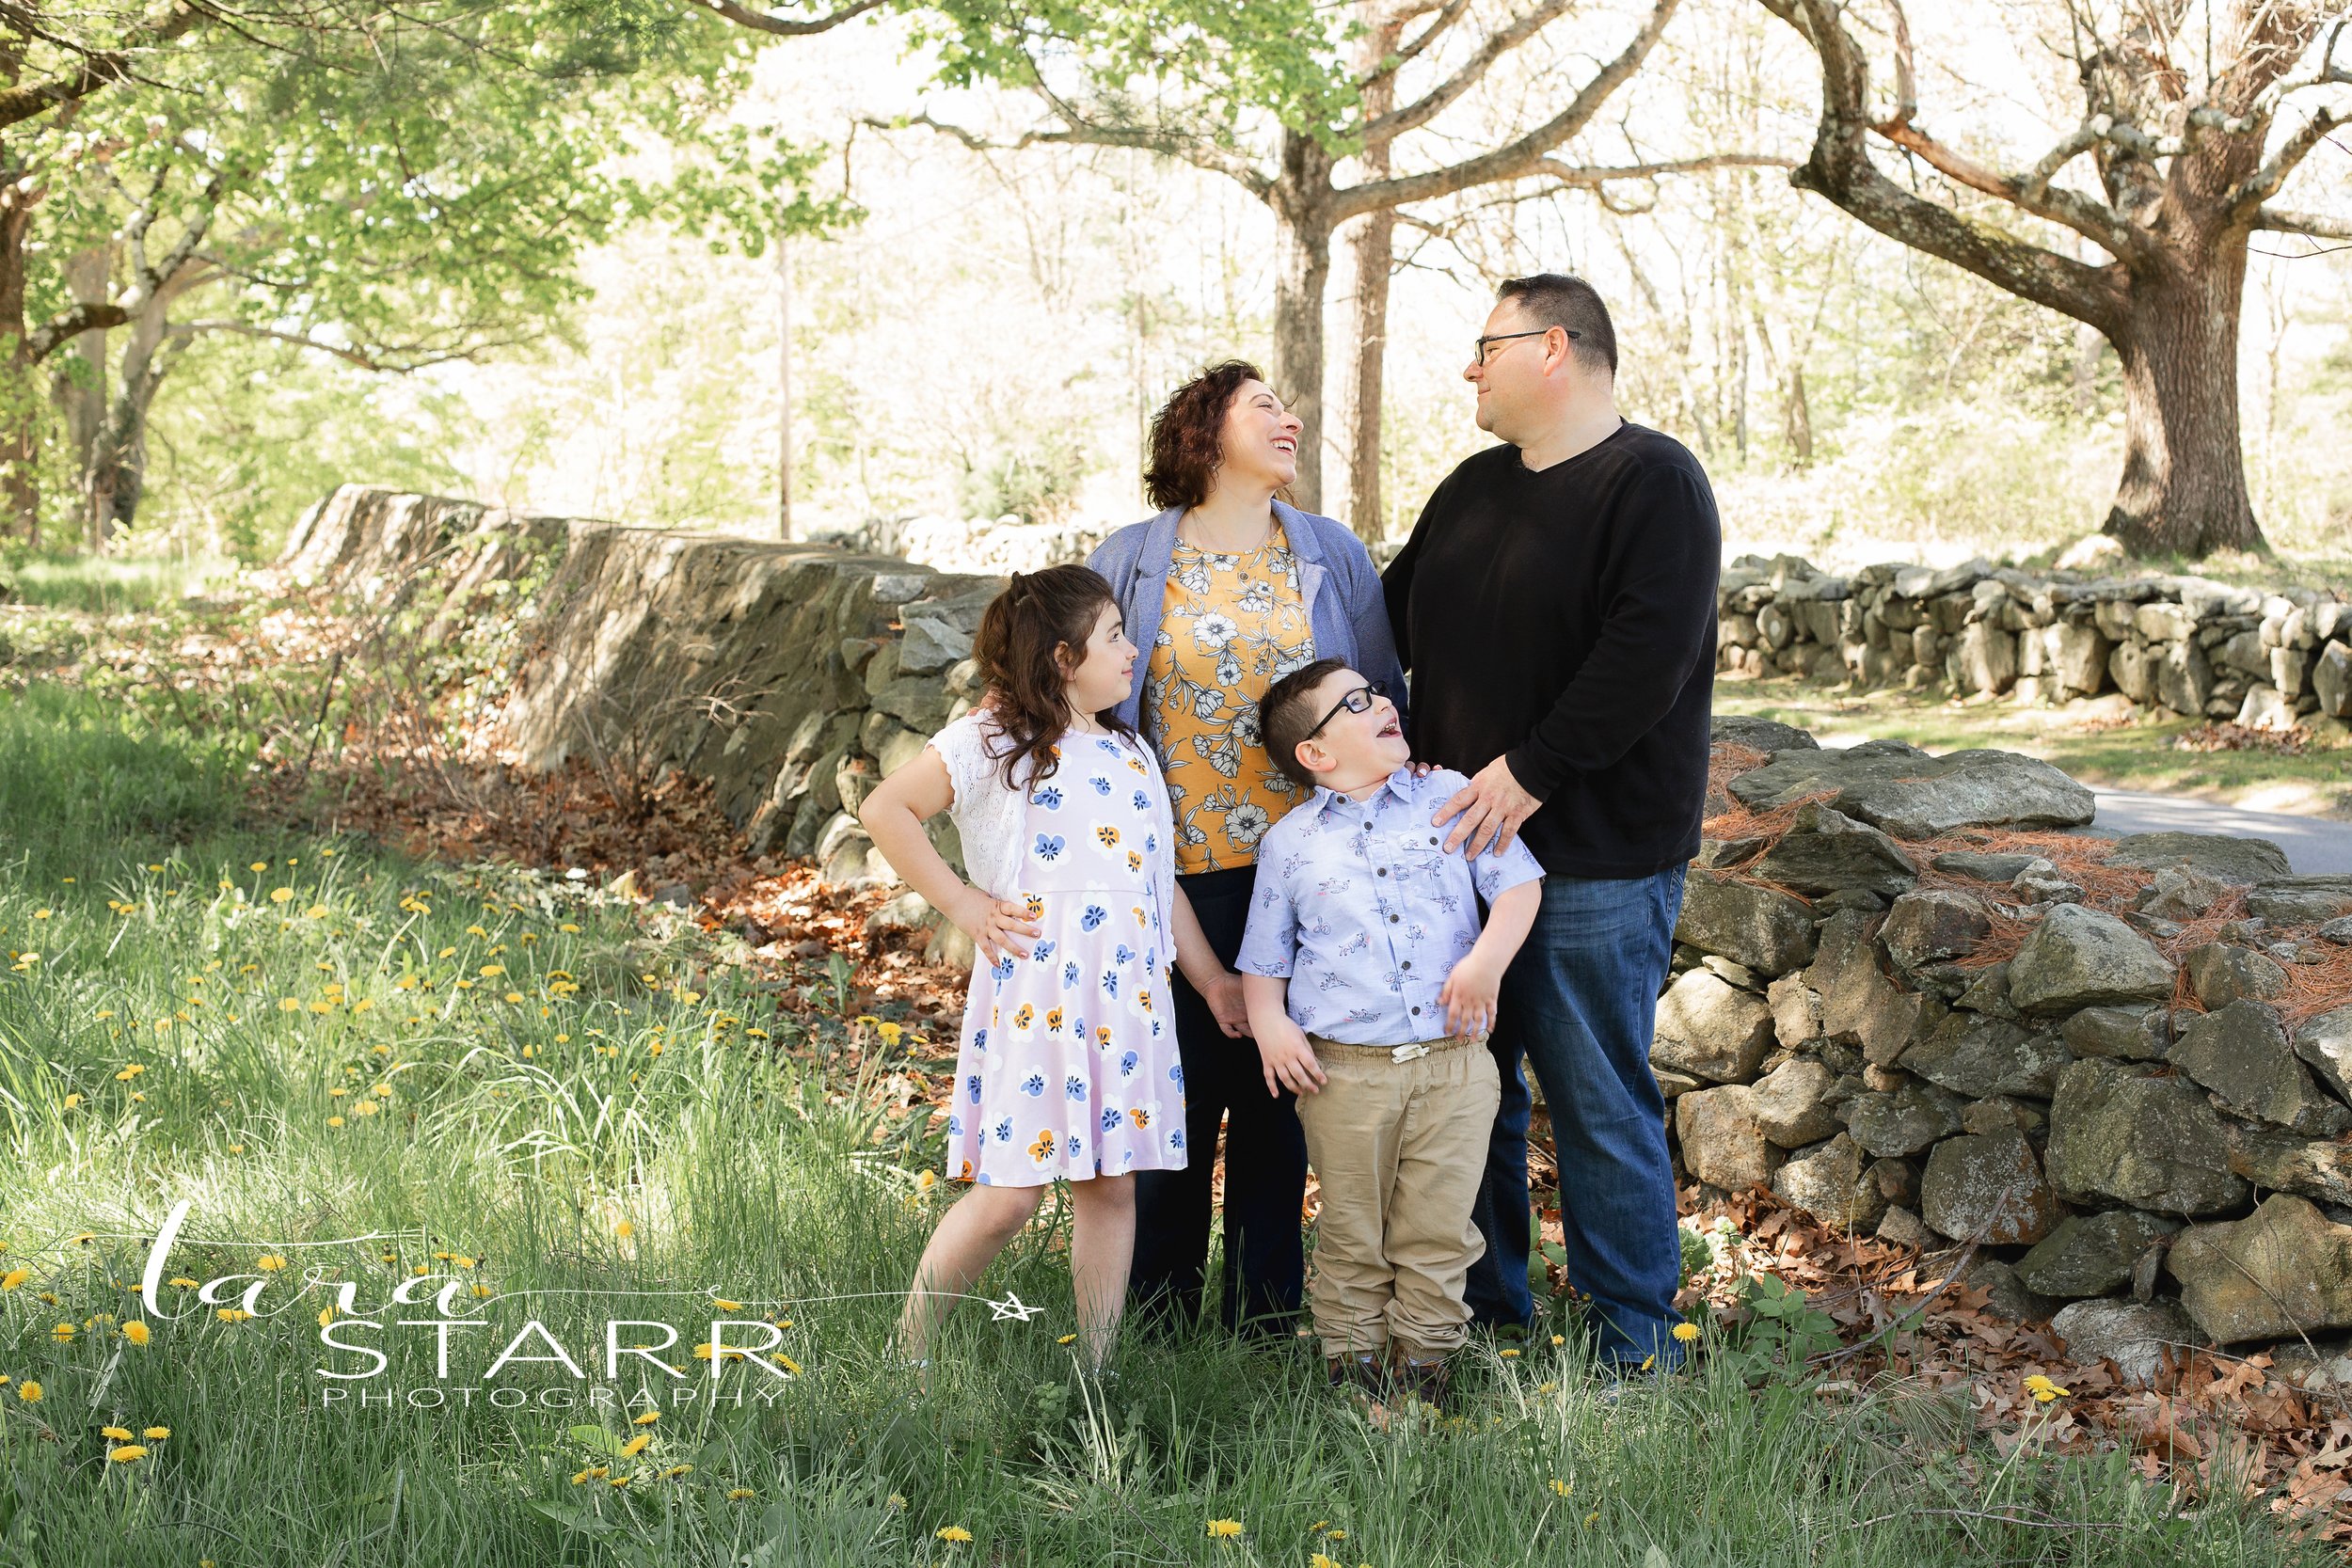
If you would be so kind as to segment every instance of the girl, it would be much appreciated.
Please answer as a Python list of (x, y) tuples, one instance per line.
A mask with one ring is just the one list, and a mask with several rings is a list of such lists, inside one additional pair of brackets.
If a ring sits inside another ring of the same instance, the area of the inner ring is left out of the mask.
[[(1217, 960), (1174, 883), (1170, 805), (1152, 752), (1111, 712), (1129, 693), (1136, 656), (1106, 581), (1083, 566), (1058, 566), (1014, 578), (984, 612), (974, 649), (989, 695), (868, 797), (860, 814), (876, 847), (911, 887), (971, 937), (979, 952), (963, 1022), (948, 1134), (947, 1173), (975, 1185), (945, 1214), (925, 1251), (898, 1326), (901, 1354), (927, 1369), (931, 1336), (958, 1299), (1033, 1215), (1047, 1181), (1069, 1180), (1075, 1212), (1070, 1263), (1089, 1370), (1100, 1370), (1119, 1327), (1135, 1237), (1133, 1172), (1178, 1169), (1187, 1164), (1184, 1087), (1169, 992), (1169, 950), (1197, 989), (1237, 1005), (1240, 980)], [(927, 837), (922, 822), (945, 809), (957, 826), (971, 883), (961, 880)]]

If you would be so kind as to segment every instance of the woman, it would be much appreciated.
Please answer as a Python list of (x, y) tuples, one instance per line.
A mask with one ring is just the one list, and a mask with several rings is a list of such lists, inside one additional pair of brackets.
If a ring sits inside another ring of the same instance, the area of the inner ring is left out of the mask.
[[(1178, 879), (1219, 962), (1230, 972), (1248, 919), (1257, 843), (1299, 792), (1267, 757), (1256, 726), (1256, 703), (1274, 680), (1322, 657), (1341, 657), (1403, 703), (1404, 686), (1377, 573), (1362, 542), (1334, 520), (1299, 511), (1277, 498), (1295, 478), (1300, 421), (1286, 411), (1255, 367), (1237, 360), (1217, 365), (1177, 390), (1153, 419), (1146, 489), (1159, 515), (1114, 533), (1087, 562), (1113, 585), (1129, 635), (1144, 652), (1119, 716), (1152, 742), (1174, 807)], [(1179, 975), (1173, 988), (1191, 1157), (1184, 1170), (1138, 1172), (1132, 1290), (1139, 1315), (1194, 1320), (1200, 1308), (1208, 1247), (1212, 1171), (1220, 1124), (1226, 1122), (1222, 1311), (1229, 1327), (1286, 1334), (1303, 1296), (1302, 1209), (1307, 1156), (1291, 1092), (1269, 1097), (1248, 1031), (1238, 979), (1229, 974), (1206, 996)]]

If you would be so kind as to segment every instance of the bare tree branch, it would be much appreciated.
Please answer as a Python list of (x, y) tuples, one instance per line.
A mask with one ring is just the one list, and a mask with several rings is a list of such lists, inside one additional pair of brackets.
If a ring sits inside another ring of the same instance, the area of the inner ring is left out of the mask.
[(1540, 172), (1564, 188), (1591, 189), (1614, 182), (1658, 178), (1668, 175), (1699, 172), (1721, 167), (1755, 167), (1793, 168), (1799, 166), (1797, 159), (1774, 153), (1724, 153), (1624, 166), (1573, 166), (1549, 157), (1540, 160), (1533, 172)]
[(83, 332), (122, 326), (129, 319), (129, 313), (120, 305), (110, 303), (81, 303), (62, 312), (28, 334), (25, 341), (28, 359), (36, 364)]
[(2329, 107), (2322, 107), (2279, 147), (2264, 166), (2231, 193), (2228, 203), (2233, 214), (2240, 215), (2252, 212), (2276, 194), (2295, 168), (2349, 118)]
[(44, 81), (0, 89), (0, 129), (14, 125), (135, 75), (132, 65), (136, 54), (178, 38), (205, 20), (204, 13), (180, 0), (160, 0), (133, 26), (119, 48), (82, 52), (78, 68)]
[(855, 0), (839, 10), (805, 20), (785, 18), (755, 10), (731, 0), (690, 0), (706, 8), (720, 17), (738, 25), (776, 36), (797, 37), (822, 33), (880, 8), (885, 0)]
[[(1436, 40), (1455, 24), (1468, 9), (1469, 0), (1448, 0), (1438, 13), (1420, 34), (1392, 52), (1375, 69), (1359, 78), (1358, 87), (1367, 89), (1378, 82), (1393, 76), (1396, 71), (1424, 52)], [(1400, 24), (1430, 8), (1421, 0), (1408, 0), (1408, 4), (1391, 15), (1391, 21)]]
[(1414, 103), (1375, 118), (1362, 126), (1361, 136), (1367, 145), (1379, 145), (1427, 123), (1484, 78), (1498, 59), (1522, 44), (1567, 9), (1571, 0), (1539, 0), (1534, 8), (1489, 36), (1482, 46), (1453, 73)]
[(1065, 122), (1059, 129), (1025, 131), (1009, 141), (991, 139), (968, 128), (941, 121), (926, 112), (891, 119), (861, 117), (858, 123), (885, 131), (921, 125), (952, 138), (974, 151), (1017, 150), (1038, 145), (1086, 145), (1134, 149), (1177, 158), (1235, 180), (1261, 198), (1271, 187), (1269, 177), (1230, 150), (1176, 129), (1093, 125), (1075, 119), (1067, 107), (1056, 104)]
[(2340, 217), (2327, 214), (2265, 207), (2257, 210), (2251, 226), (2258, 230), (2337, 240), (2352, 240), (2352, 217)]
[(1505, 146), (1436, 170), (1364, 183), (1337, 192), (1330, 212), (1337, 222), (1377, 209), (1441, 197), (1479, 184), (1513, 178), (1529, 172), (1549, 151), (1581, 132), (1617, 88), (1632, 76), (1657, 42), (1680, 0), (1656, 0), (1651, 12), (1629, 45), (1587, 82), (1563, 112)]
[(473, 361), (492, 351), (532, 341), (544, 334), (532, 333), (471, 343), (460, 349), (434, 350), (418, 347), (389, 347), (373, 351), (233, 320), (220, 319), (176, 323), (166, 329), (167, 339), (183, 340), (205, 334), (224, 334), (282, 342), (329, 355), (372, 372), (403, 374), (432, 366), (458, 361)]

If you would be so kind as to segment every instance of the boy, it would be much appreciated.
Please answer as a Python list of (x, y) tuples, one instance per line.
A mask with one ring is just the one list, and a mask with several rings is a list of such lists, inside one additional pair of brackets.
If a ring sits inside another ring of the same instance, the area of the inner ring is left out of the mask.
[[(1323, 1199), (1313, 1257), (1312, 1312), (1332, 1385), (1379, 1393), (1391, 1349), (1403, 1389), (1441, 1409), (1448, 1386), (1447, 1357), (1464, 1342), (1470, 1312), (1463, 1296), (1468, 1271), (1485, 1248), (1471, 1217), (1500, 1092), (1497, 1067), (1482, 1041), (1493, 1020), (1500, 979), (1539, 910), (1541, 868), (1521, 843), (1472, 861), (1445, 851), (1431, 816), (1468, 781), (1446, 769), (1417, 776), (1393, 705), (1343, 662), (1322, 658), (1276, 683), (1258, 705), (1259, 723), (1269, 756), (1309, 793), (1264, 835), (1247, 929), (1237, 963), (1269, 1093), (1292, 1087)], [(1477, 900), (1491, 911), (1482, 934)]]

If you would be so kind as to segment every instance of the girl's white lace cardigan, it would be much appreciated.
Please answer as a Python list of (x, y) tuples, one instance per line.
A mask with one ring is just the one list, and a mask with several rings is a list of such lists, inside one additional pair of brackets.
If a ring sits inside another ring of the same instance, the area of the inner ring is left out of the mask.
[[(1010, 744), (986, 706), (955, 719), (928, 742), (945, 762), (954, 792), (949, 813), (959, 833), (967, 880), (994, 898), (1008, 898), (1017, 890), (1031, 769), (1024, 763), (1015, 772), (1021, 787), (1005, 785), (1001, 757)], [(1174, 966), (1174, 874), (1172, 810), (1155, 755), (1138, 736), (1120, 737), (1145, 764), (1161, 841), (1151, 868), (1167, 962)]]

